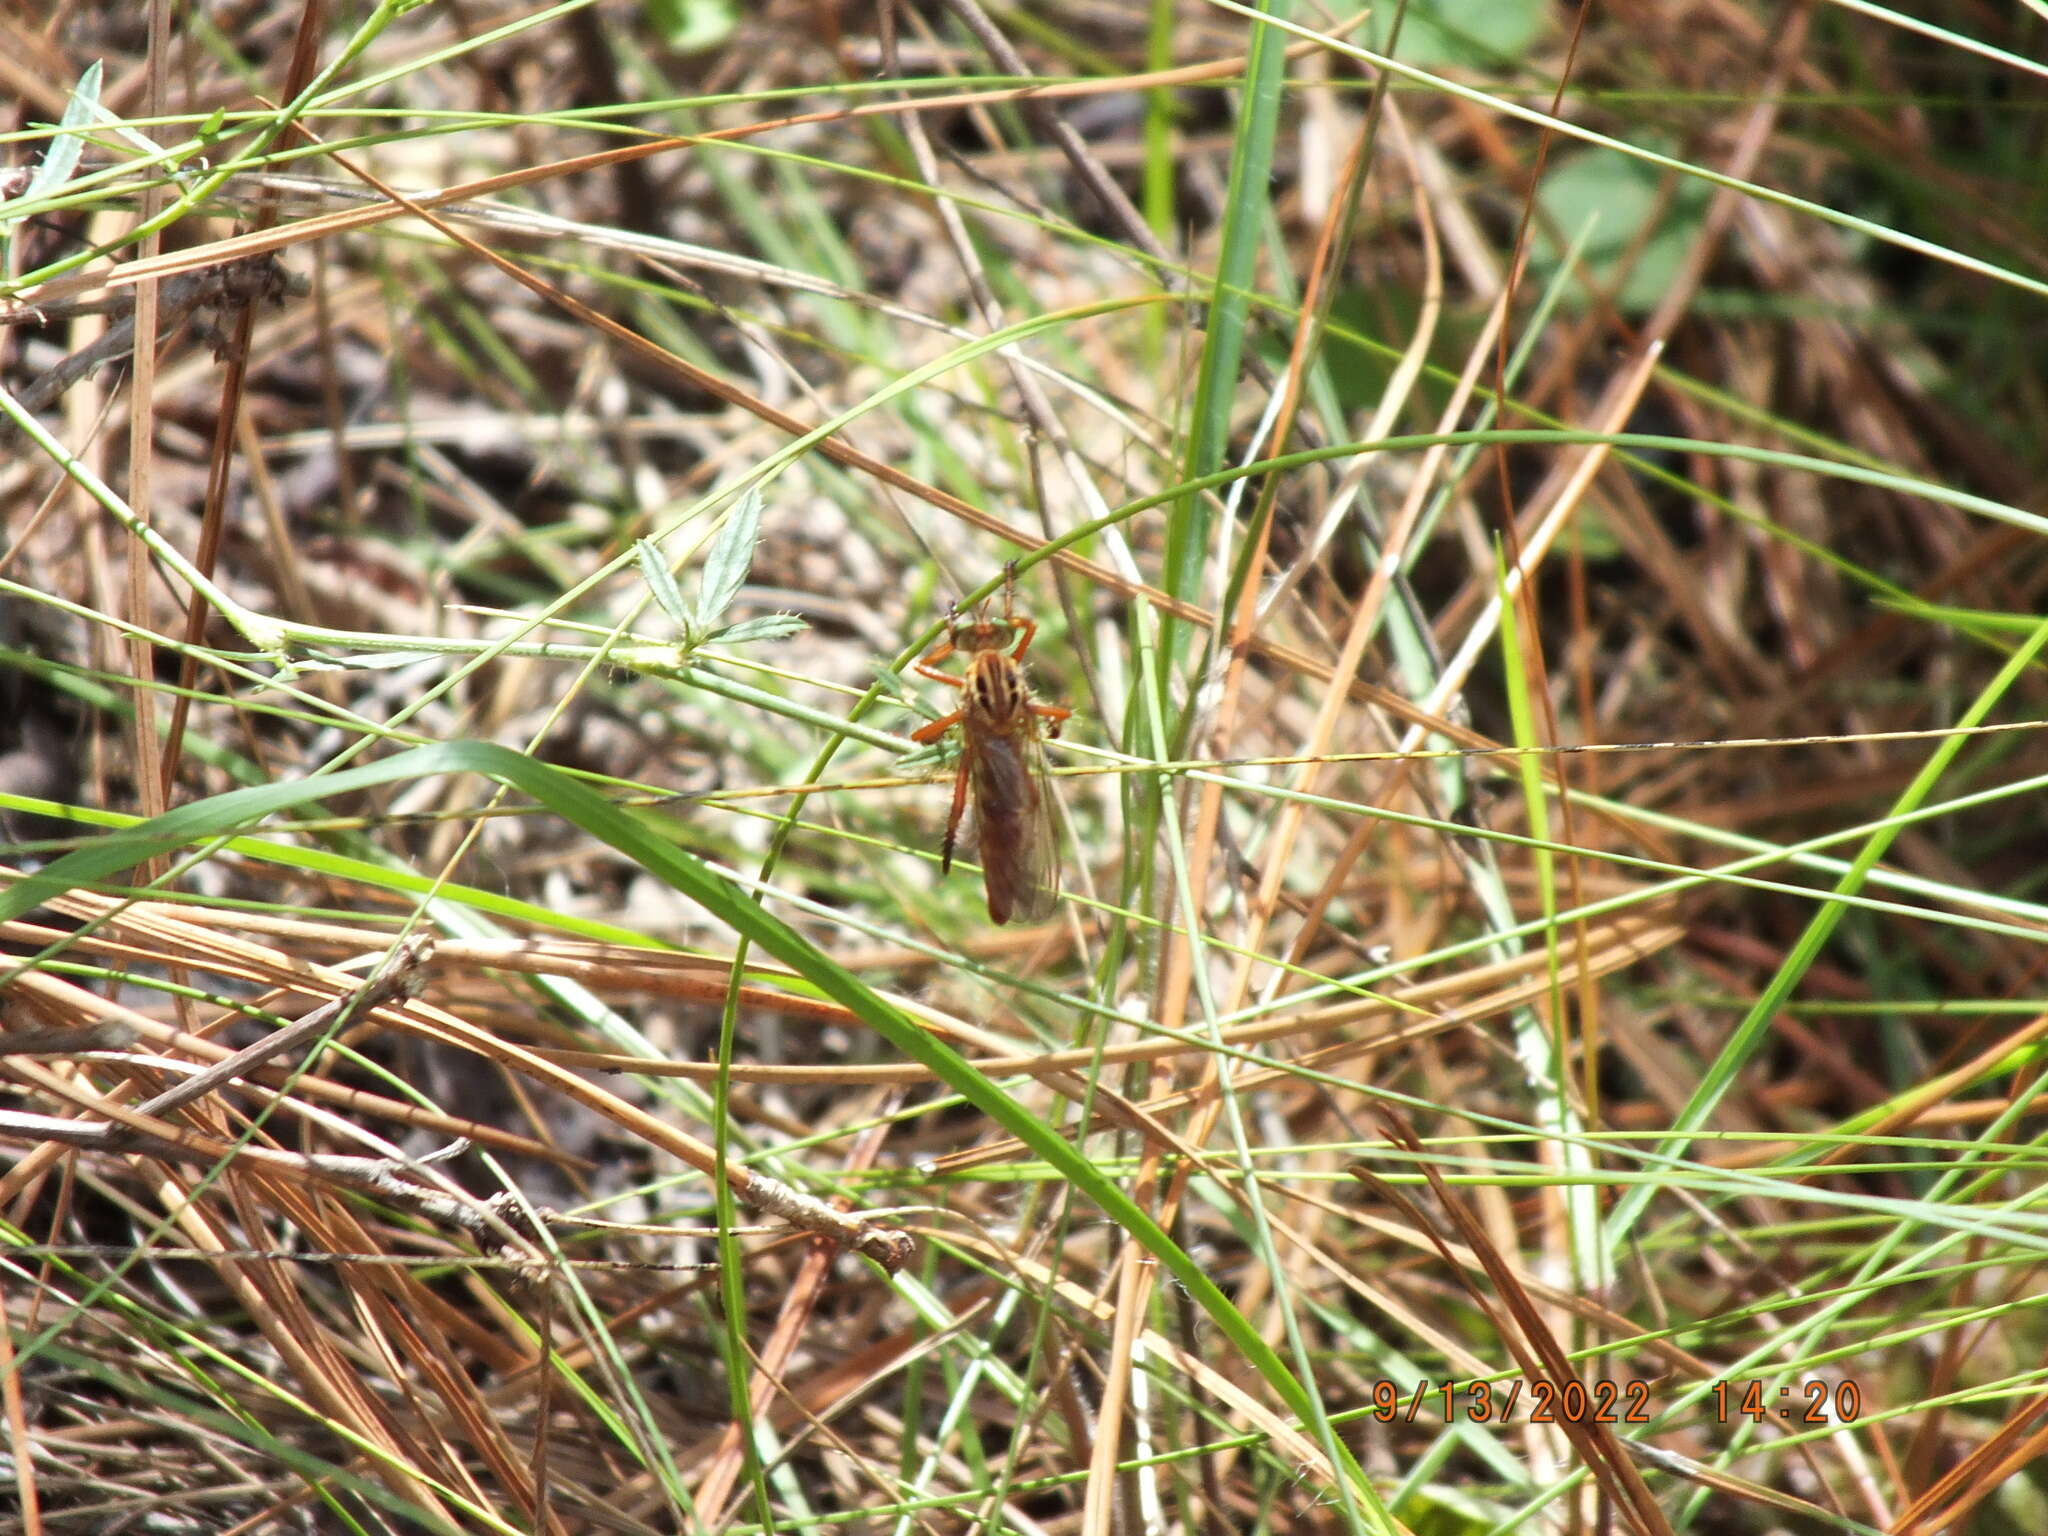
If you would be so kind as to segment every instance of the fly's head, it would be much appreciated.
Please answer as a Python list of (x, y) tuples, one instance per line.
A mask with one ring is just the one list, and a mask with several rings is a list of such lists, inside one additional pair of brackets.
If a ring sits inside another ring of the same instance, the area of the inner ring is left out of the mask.
[(1007, 651), (1020, 625), (1006, 610), (1000, 617), (994, 614), (989, 603), (985, 601), (976, 606), (971, 615), (963, 615), (956, 604), (952, 609), (949, 620), (950, 637), (957, 651), (968, 657), (983, 653)]

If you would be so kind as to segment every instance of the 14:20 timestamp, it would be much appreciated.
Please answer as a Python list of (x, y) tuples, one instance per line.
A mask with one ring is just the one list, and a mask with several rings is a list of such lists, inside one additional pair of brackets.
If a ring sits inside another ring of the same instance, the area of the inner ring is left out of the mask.
[(1773, 1387), (1760, 1380), (1716, 1380), (1711, 1387), (1716, 1416), (1723, 1424), (1740, 1417), (1756, 1423), (1769, 1418), (1787, 1425), (1819, 1426), (1856, 1421), (1862, 1410), (1861, 1390), (1855, 1381), (1846, 1378), (1831, 1385), (1827, 1381), (1811, 1380)]

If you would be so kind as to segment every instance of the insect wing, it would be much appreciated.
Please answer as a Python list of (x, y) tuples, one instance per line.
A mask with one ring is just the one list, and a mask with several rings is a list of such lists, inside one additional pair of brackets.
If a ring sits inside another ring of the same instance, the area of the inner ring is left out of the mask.
[(1052, 915), (1058, 895), (1057, 831), (1052, 792), (1045, 775), (1042, 747), (1027, 715), (1024, 727), (1014, 734), (988, 735), (966, 742), (976, 811), (977, 832), (989, 917), (999, 925), (1015, 918), (1036, 921)]

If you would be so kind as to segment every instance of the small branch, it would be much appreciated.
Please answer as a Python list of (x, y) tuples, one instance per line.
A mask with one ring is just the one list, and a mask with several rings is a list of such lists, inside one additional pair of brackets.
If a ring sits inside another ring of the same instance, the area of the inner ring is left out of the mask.
[[(43, 411), (75, 383), (107, 364), (132, 354), (135, 343), (135, 290), (125, 289), (101, 298), (66, 301), (0, 314), (0, 324), (36, 323), (102, 311), (119, 317), (98, 339), (61, 360), (20, 392), (16, 400), (27, 412)], [(298, 287), (274, 255), (265, 254), (172, 278), (163, 283), (159, 301), (159, 334), (167, 334), (198, 308), (235, 309), (266, 301), (277, 304)], [(19, 429), (0, 423), (0, 440)]]
[(432, 954), (433, 940), (430, 934), (414, 934), (393, 947), (359, 988), (316, 1009), (289, 1026), (219, 1062), (136, 1107), (135, 1114), (159, 1119), (248, 1074), (264, 1063), (306, 1042), (339, 1030), (349, 1020), (391, 1002), (419, 995), (424, 986), (423, 967)]
[(212, 1164), (228, 1161), (257, 1164), (258, 1170), (308, 1182), (348, 1184), (400, 1208), (473, 1232), (489, 1232), (492, 1223), (471, 1204), (430, 1190), (398, 1176), (403, 1165), (391, 1159), (335, 1154), (304, 1154), (221, 1141), (215, 1138), (128, 1123), (126, 1110), (118, 1120), (79, 1120), (20, 1111), (0, 1110), (0, 1136), (57, 1143), (82, 1151), (141, 1155), (168, 1162)]

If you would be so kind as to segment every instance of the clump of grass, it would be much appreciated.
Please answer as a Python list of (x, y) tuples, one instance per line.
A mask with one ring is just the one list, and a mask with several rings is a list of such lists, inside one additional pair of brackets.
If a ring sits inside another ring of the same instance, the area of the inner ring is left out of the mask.
[[(34, 46), (0, 206), (6, 719), (6, 1326), (0, 1375), (19, 1528), (593, 1529), (1511, 1529), (2037, 1529), (2035, 1082), (2040, 571), (2040, 116), (2025, 105), (2039, 21), (1973, 17), (1969, 34), (1882, 12), (1636, 16), (1438, 2), (1353, 23), (1191, 5), (994, 11), (954, 1), (855, 15), (719, 7), (243, 9), (230, 20), (88, 4)], [(1066, 894), (1050, 922), (991, 926), (972, 869), (938, 870), (949, 787), (909, 737), (941, 710), (910, 665), (1015, 562), (1035, 695), (1075, 711), (1052, 751)]]

